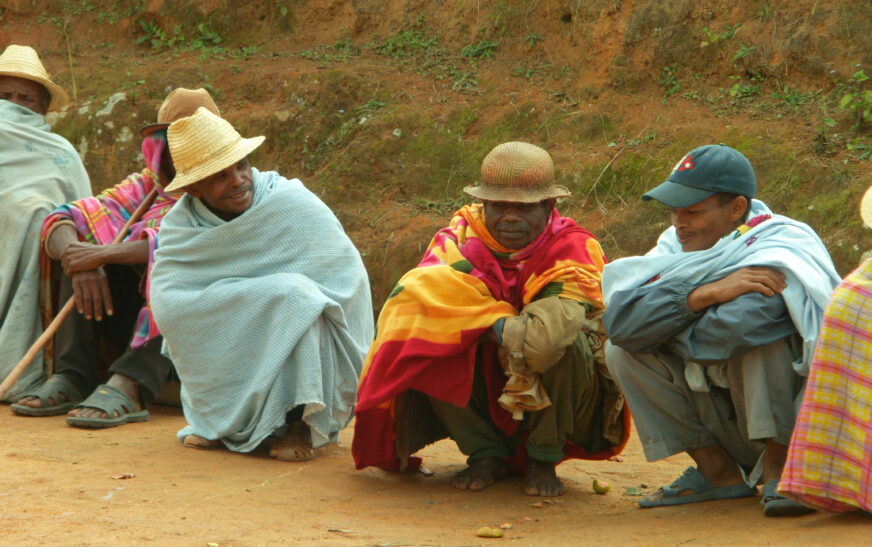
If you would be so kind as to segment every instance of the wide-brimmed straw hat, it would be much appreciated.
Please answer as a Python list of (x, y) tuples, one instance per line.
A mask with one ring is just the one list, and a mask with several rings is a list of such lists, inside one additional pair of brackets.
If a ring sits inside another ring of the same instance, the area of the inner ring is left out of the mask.
[(193, 115), (199, 107), (203, 107), (220, 117), (220, 110), (206, 89), (201, 88), (194, 90), (183, 88), (177, 88), (169, 93), (161, 105), (157, 117), (157, 123), (146, 125), (139, 131), (144, 138), (158, 130), (166, 128), (173, 122), (181, 118)]
[(481, 181), (479, 186), (467, 186), (463, 191), (468, 195), (484, 201), (497, 201), (533, 203), (552, 198), (565, 197), (570, 195), (569, 190), (563, 186), (554, 184), (554, 168), (552, 159), (546, 150), (532, 144), (521, 142), (507, 142), (499, 145), (486, 155), (481, 167)]
[(176, 172), (174, 179), (166, 188), (166, 192), (177, 192), (189, 185), (197, 182), (234, 164), (247, 156), (264, 142), (265, 136), (243, 138), (230, 123), (203, 107), (199, 107), (193, 115), (179, 119), (170, 124), (168, 131), (168, 141)]
[(0, 55), (0, 76), (12, 76), (32, 81), (40, 84), (47, 89), (51, 97), (48, 111), (60, 110), (70, 102), (68, 96), (62, 88), (50, 80), (49, 76), (36, 51), (31, 47), (11, 44)]
[(870, 186), (865, 193), (862, 199), (861, 204), (861, 215), (864, 223), (868, 228), (872, 228), (872, 186)]

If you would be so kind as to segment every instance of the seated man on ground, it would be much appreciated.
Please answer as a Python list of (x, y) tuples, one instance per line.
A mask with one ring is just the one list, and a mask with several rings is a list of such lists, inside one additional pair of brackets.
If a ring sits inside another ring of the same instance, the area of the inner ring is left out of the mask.
[[(872, 256), (844, 279), (834, 292), (824, 314), (824, 319), (791, 443), (779, 490), (788, 497), (829, 512), (845, 512), (859, 510), (872, 514), (872, 379)], [(861, 209), (864, 225), (872, 229), (872, 186), (863, 197)]]
[[(63, 108), (69, 102), (66, 93), (50, 79), (36, 52), (28, 46), (9, 45), (0, 56), (0, 238), (3, 242), (0, 246), (0, 382), (4, 379), (41, 334), (43, 326), (39, 311), (40, 265), (39, 235), (42, 221), (57, 205), (92, 194), (89, 178), (75, 149), (66, 139), (52, 132), (45, 120), (45, 113)], [(13, 401), (45, 379), (43, 351), (39, 353), (26, 371), (5, 394), (4, 400)]]
[(484, 203), (462, 207), (444, 230), (437, 232), (420, 264), (402, 277), (384, 305), (360, 385), (353, 449), (357, 469), (373, 465), (388, 470), (416, 469), (421, 459), (410, 456), (426, 445), (449, 435), (468, 458), (468, 467), (453, 478), (450, 484), (459, 489), (482, 490), (510, 473), (524, 474), (523, 489), (527, 495), (554, 496), (564, 493), (564, 485), (556, 475), (555, 466), (567, 458), (604, 459), (618, 454), (626, 443), (631, 425), (620, 394), (607, 372), (601, 354), (603, 339), (599, 318), (603, 310), (600, 280), (605, 258), (595, 237), (555, 210), (556, 198), (570, 195), (567, 189), (554, 183), (554, 167), (549, 153), (536, 146), (516, 141), (499, 145), (486, 156), (481, 169), (482, 185), (467, 187), (464, 192)]
[(174, 122), (167, 133), (177, 172), (167, 191), (185, 191), (164, 221), (152, 276), (151, 308), (182, 383), (181, 400), (188, 425), (177, 434), (185, 446), (205, 449), (222, 443), (233, 451), (250, 452), (270, 436), (281, 437), (269, 453), (278, 460), (299, 461), (312, 459), (325, 444), (335, 441), (352, 416), (358, 375), (374, 329), (368, 278), (359, 254), (330, 209), (296, 179), (288, 180), (273, 172), (261, 172), (251, 167), (247, 157), (264, 141), (264, 137), (243, 139), (228, 122), (201, 108), (192, 116)]
[[(148, 419), (147, 404), (156, 397), (171, 368), (171, 363), (161, 352), (162, 338), (151, 316), (148, 305), (149, 275), (153, 262), (161, 220), (177, 200), (161, 189), (173, 179), (175, 172), (167, 145), (166, 130), (172, 121), (190, 115), (201, 105), (218, 114), (217, 107), (207, 91), (179, 88), (169, 94), (158, 111), (157, 123), (142, 128), (142, 151), (146, 166), (142, 172), (129, 175), (125, 180), (97, 196), (62, 205), (46, 218), (43, 225), (44, 270), (49, 270), (51, 258), (61, 265), (58, 301), (62, 303), (74, 295), (78, 313), (72, 313), (63, 323), (56, 334), (54, 375), (38, 389), (25, 393), (12, 410), (25, 416), (51, 416), (68, 412), (67, 421), (70, 425), (89, 428), (104, 428)], [(118, 232), (154, 188), (158, 196), (120, 243), (112, 243)], [(109, 367), (111, 378), (100, 386), (99, 350), (108, 346), (119, 356)], [(50, 314), (53, 298), (44, 297)], [(45, 283), (45, 292), (51, 291), (52, 283)]]
[(795, 420), (795, 401), (801, 390), (820, 325), (823, 307), (839, 278), (821, 241), (809, 226), (771, 212), (763, 202), (752, 199), (756, 194), (756, 178), (750, 162), (739, 152), (725, 145), (706, 145), (685, 154), (666, 181), (642, 197), (657, 200), (671, 209), (672, 226), (660, 236), (656, 247), (645, 256), (620, 259), (606, 266), (603, 278), (606, 306), (604, 321), (609, 340), (606, 349), (607, 365), (628, 399), (647, 460), (654, 461), (686, 451), (696, 463), (670, 485), (638, 503), (642, 508), (754, 496), (761, 476), (764, 483), (762, 504), (766, 515), (803, 514), (809, 509), (780, 496), (776, 490)]

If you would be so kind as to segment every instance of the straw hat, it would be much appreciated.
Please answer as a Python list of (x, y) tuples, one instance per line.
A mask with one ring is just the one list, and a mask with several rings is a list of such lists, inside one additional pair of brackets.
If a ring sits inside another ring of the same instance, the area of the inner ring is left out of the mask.
[(49, 92), (51, 99), (48, 109), (50, 111), (59, 110), (68, 104), (69, 99), (65, 91), (59, 86), (51, 81), (47, 72), (36, 51), (31, 47), (11, 44), (0, 55), (0, 76), (12, 76), (32, 81), (40, 84), (46, 88)]
[(198, 108), (202, 106), (220, 117), (220, 111), (208, 91), (202, 88), (194, 90), (183, 88), (177, 88), (169, 93), (161, 105), (157, 117), (157, 123), (144, 126), (140, 131), (143, 137), (148, 136), (158, 130), (166, 128), (174, 121), (194, 114)]
[(861, 215), (864, 223), (868, 228), (872, 228), (872, 185), (865, 193), (862, 200), (861, 205)]
[(170, 124), (168, 131), (168, 141), (176, 172), (174, 179), (166, 188), (166, 192), (178, 192), (186, 186), (193, 184), (234, 164), (247, 156), (264, 142), (265, 137), (242, 138), (230, 123), (201, 106), (193, 115), (179, 119)]
[(537, 146), (522, 142), (510, 142), (497, 145), (485, 158), (481, 167), (481, 186), (467, 186), (464, 191), (467, 195), (486, 201), (502, 201), (528, 203), (533, 203), (547, 199), (570, 196), (568, 188), (554, 184), (554, 169), (553, 162), (548, 152)]

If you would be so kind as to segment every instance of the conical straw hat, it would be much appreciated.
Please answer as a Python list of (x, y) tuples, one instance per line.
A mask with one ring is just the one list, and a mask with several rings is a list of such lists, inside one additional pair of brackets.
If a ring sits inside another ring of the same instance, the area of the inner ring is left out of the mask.
[(145, 137), (158, 130), (166, 128), (174, 121), (181, 118), (193, 115), (197, 109), (201, 106), (220, 116), (220, 111), (208, 91), (202, 88), (194, 90), (183, 88), (177, 88), (168, 94), (159, 109), (157, 116), (157, 123), (144, 126), (140, 131), (141, 135)]
[(484, 159), (481, 168), (481, 185), (464, 187), (465, 194), (486, 201), (499, 201), (533, 203), (547, 199), (570, 196), (569, 190), (563, 186), (554, 184), (554, 169), (553, 162), (548, 152), (537, 146), (522, 142), (509, 142), (498, 145)]
[(265, 137), (242, 138), (230, 123), (201, 106), (192, 116), (182, 118), (173, 122), (168, 128), (168, 141), (176, 172), (174, 179), (166, 188), (166, 192), (178, 192), (186, 186), (195, 183), (232, 165), (246, 157), (264, 142)]
[(43, 85), (50, 92), (51, 100), (48, 110), (53, 111), (61, 109), (68, 104), (69, 99), (65, 91), (59, 86), (51, 81), (47, 72), (36, 51), (31, 47), (11, 44), (0, 55), (0, 76), (11, 76), (29, 80)]

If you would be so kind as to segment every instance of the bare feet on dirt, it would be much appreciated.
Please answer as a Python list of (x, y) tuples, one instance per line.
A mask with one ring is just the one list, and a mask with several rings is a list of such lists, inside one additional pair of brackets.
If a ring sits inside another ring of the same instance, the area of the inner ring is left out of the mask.
[(298, 462), (308, 461), (313, 459), (322, 452), (324, 447), (314, 448), (311, 439), (311, 433), (308, 425), (301, 421), (292, 422), (288, 427), (288, 432), (274, 443), (270, 450), (270, 457), (283, 461)]
[(531, 458), (528, 463), (525, 476), (523, 482), (523, 490), (525, 494), (533, 496), (553, 497), (563, 495), (565, 491), (565, 486), (556, 475), (555, 464), (547, 462), (538, 461)]
[(468, 467), (453, 477), (450, 482), (451, 486), (458, 489), (474, 491), (480, 491), (492, 485), (498, 480), (505, 477), (508, 473), (508, 468), (506, 463), (501, 459), (494, 457), (485, 457), (483, 458), (471, 460)]
[(222, 443), (218, 440), (212, 440), (196, 435), (188, 435), (184, 437), (182, 443), (184, 447), (205, 450), (216, 448)]
[[(114, 374), (105, 384), (116, 388), (125, 393), (135, 404), (135, 408), (137, 411), (142, 409), (138, 382), (128, 377), (121, 374)], [(72, 409), (68, 412), (68, 416), (84, 418), (92, 418), (105, 419), (110, 417), (103, 411), (98, 409), (81, 407)], [(117, 417), (117, 412), (111, 418)]]

